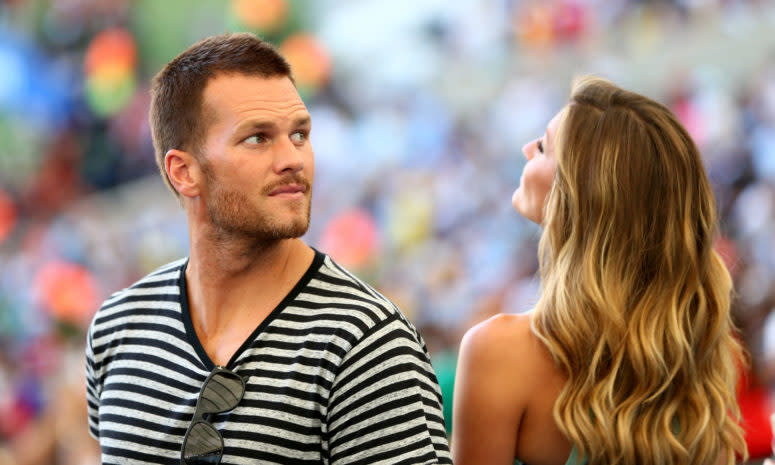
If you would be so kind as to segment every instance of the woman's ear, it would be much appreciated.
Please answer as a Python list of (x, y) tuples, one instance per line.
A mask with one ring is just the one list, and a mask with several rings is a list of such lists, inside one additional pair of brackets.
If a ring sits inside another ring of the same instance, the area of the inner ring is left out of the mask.
[(188, 152), (175, 149), (171, 149), (165, 155), (165, 169), (172, 185), (180, 195), (187, 197), (195, 197), (200, 194), (198, 162), (194, 156)]

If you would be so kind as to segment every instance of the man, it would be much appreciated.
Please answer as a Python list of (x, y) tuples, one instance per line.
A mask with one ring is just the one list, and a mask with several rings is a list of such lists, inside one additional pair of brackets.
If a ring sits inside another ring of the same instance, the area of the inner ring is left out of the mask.
[(309, 140), (311, 117), (295, 89), (288, 63), (270, 45), (250, 34), (242, 33), (205, 38), (174, 59), (154, 78), (150, 116), (157, 161), (164, 178), (187, 212), (191, 256), (165, 266), (105, 300), (90, 328), (87, 347), (87, 392), (91, 433), (100, 441), (103, 463), (229, 463), (422, 464), (451, 463), (440, 403), (440, 391), (420, 335), (391, 302), (299, 239), (308, 229), (314, 162)]

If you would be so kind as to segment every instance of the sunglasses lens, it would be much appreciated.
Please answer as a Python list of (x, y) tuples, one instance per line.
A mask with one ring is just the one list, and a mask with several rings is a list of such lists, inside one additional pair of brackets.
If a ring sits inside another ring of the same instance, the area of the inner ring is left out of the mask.
[(237, 375), (231, 372), (226, 371), (222, 371), (214, 374), (203, 388), (200, 398), (200, 405), (201, 413), (206, 414), (226, 412), (236, 407), (241, 400), (244, 393), (244, 381)]
[(240, 376), (226, 369), (216, 368), (206, 379), (197, 402), (193, 422), (184, 436), (182, 450), (182, 465), (210, 464), (219, 465), (224, 452), (224, 443), (223, 438), (216, 428), (205, 419), (206, 415), (222, 413), (233, 409), (240, 403), (245, 391), (245, 383)]
[(216, 429), (210, 424), (203, 422), (198, 422), (191, 427), (187, 435), (184, 439), (183, 450), (183, 458), (186, 464), (192, 465), (199, 464), (219, 464), (223, 451), (223, 439)]

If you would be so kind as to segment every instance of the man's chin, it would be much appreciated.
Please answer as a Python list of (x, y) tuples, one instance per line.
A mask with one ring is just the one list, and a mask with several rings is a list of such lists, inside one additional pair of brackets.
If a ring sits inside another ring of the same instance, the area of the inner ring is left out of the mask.
[(308, 230), (310, 221), (298, 220), (282, 227), (274, 229), (271, 234), (273, 235), (275, 239), (293, 239), (302, 237)]
[(282, 225), (246, 225), (227, 227), (216, 227), (216, 235), (220, 240), (231, 239), (254, 241), (262, 243), (269, 243), (283, 240), (300, 238), (307, 233), (309, 222), (299, 222)]
[(294, 239), (299, 238), (305, 235), (308, 230), (308, 226), (303, 226), (305, 227), (301, 227), (294, 229), (290, 230), (285, 234), (283, 238), (288, 239)]

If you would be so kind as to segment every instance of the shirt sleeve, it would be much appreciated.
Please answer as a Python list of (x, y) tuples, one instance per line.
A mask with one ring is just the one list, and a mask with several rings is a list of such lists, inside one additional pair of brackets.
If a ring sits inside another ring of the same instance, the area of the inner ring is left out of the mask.
[(328, 428), (330, 465), (359, 464), (452, 464), (442, 411), (440, 389), (423, 343), (414, 329), (405, 321), (398, 317), (385, 320), (371, 329), (347, 354), (333, 382), (328, 411)]
[(86, 378), (86, 393), (88, 420), (89, 432), (95, 439), (99, 440), (99, 401), (102, 387), (97, 373), (92, 334), (93, 328), (90, 328), (87, 336), (85, 352)]

